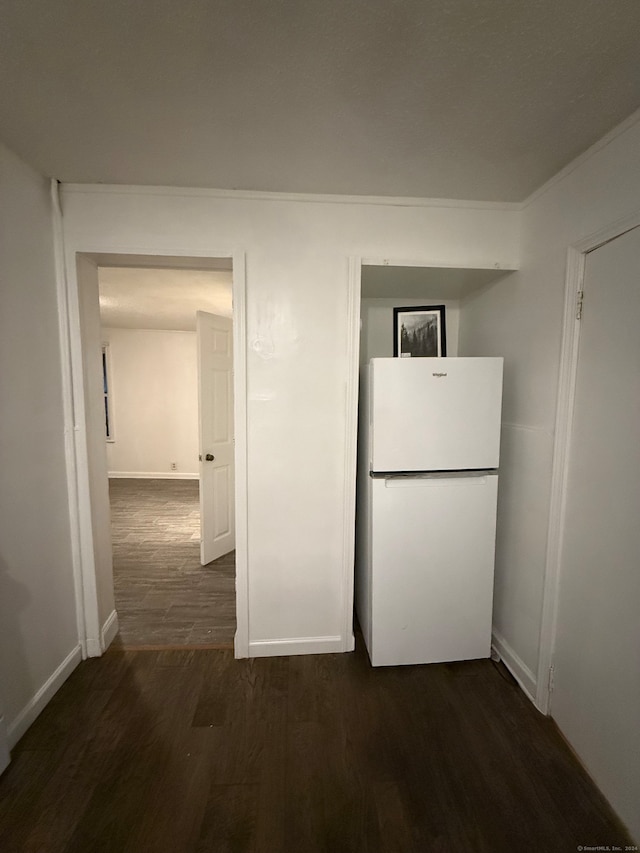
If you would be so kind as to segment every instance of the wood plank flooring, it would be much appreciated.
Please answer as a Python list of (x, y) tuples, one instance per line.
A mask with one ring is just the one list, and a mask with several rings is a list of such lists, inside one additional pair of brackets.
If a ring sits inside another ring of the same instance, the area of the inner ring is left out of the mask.
[(211, 645), (232, 646), (235, 632), (235, 554), (231, 553), (202, 568), (199, 555), (200, 531), (198, 480), (152, 480), (110, 479), (115, 601), (119, 620), (119, 634), (114, 643), (127, 648), (166, 646)]
[(560, 737), (553, 723), (536, 712), (503, 668), (488, 661), (372, 670), (360, 641), (353, 654), (234, 660), (230, 651), (194, 650), (156, 652), (111, 650), (102, 658), (83, 662), (17, 746), (12, 764), (0, 781), (0, 850), (6, 853), (304, 853), (563, 853), (594, 845), (630, 845), (630, 839)]

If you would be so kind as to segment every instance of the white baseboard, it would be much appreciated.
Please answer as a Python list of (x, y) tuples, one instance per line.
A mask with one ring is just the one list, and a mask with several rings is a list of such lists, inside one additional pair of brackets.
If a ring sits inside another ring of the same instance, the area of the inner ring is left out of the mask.
[(114, 609), (109, 616), (102, 627), (101, 632), (101, 640), (102, 652), (106, 651), (117, 634), (119, 629), (118, 616), (116, 610)]
[(123, 478), (132, 479), (199, 479), (199, 474), (195, 473), (171, 471), (165, 472), (133, 472), (109, 471), (107, 476), (111, 479)]
[(89, 636), (86, 640), (86, 657), (89, 658), (99, 657), (103, 654), (102, 642), (102, 638), (89, 638)]
[(345, 651), (342, 636), (322, 636), (318, 637), (297, 638), (249, 642), (249, 657), (260, 657), (294, 655), (320, 654), (341, 652)]
[(81, 648), (78, 644), (68, 655), (7, 728), (7, 737), (9, 748), (13, 748), (44, 709), (48, 703), (82, 660), (82, 653)]
[(10, 762), (9, 744), (6, 723), (4, 717), (0, 717), (0, 774), (2, 774)]
[(530, 700), (535, 706), (535, 700), (537, 685), (537, 680), (534, 674), (519, 657), (502, 636), (494, 629), (492, 635), (492, 647)]

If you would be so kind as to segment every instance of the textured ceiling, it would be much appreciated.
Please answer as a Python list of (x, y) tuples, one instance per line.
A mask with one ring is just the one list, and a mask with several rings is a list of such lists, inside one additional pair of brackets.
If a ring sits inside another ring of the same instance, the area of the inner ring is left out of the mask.
[(196, 326), (196, 311), (201, 310), (225, 316), (232, 316), (232, 273), (228, 271), (216, 271), (113, 267), (99, 267), (99, 289), (101, 324), (105, 327), (194, 331)]
[(519, 201), (640, 106), (640, 0), (259, 0), (2, 0), (0, 7), (0, 138), (42, 172), (65, 181), (151, 184), (281, 191), (460, 198)]

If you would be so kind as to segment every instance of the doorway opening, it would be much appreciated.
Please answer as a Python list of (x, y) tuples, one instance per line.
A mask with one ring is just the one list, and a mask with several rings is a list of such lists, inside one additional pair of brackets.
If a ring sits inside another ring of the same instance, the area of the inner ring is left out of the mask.
[[(237, 629), (236, 613), (245, 602), (236, 600), (236, 525), (234, 396), (244, 403), (244, 388), (235, 389), (234, 354), (234, 328), (244, 326), (233, 315), (235, 290), (244, 285), (243, 269), (238, 283), (232, 258), (215, 258), (77, 254), (77, 268), (90, 505), (90, 517), (80, 531), (91, 535), (92, 567), (83, 566), (83, 582), (94, 580), (100, 653), (113, 641), (119, 647), (233, 647)], [(88, 652), (96, 654), (90, 643), (91, 607), (85, 607)]]

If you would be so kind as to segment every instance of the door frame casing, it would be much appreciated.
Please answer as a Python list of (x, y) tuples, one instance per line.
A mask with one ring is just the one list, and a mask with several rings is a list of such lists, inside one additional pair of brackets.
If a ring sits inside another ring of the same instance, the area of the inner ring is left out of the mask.
[(95, 246), (77, 245), (64, 247), (63, 234), (58, 211), (54, 211), (59, 226), (55, 231), (56, 251), (64, 256), (57, 269), (63, 379), (68, 404), (65, 408), (65, 425), (69, 511), (73, 551), (73, 565), (79, 641), (84, 657), (98, 656), (105, 650), (104, 627), (100, 622), (94, 551), (94, 535), (90, 504), (90, 488), (85, 389), (79, 283), (76, 267), (77, 256), (116, 255), (135, 255), (157, 258), (160, 266), (163, 257), (203, 258), (231, 258), (232, 262), (235, 456), (236, 590), (236, 629), (234, 648), (236, 658), (249, 656), (248, 546), (246, 348), (246, 263), (244, 250), (214, 247), (205, 251), (181, 245), (163, 244), (161, 248), (105, 245)]
[(587, 255), (601, 246), (640, 226), (640, 209), (629, 216), (625, 217), (569, 246), (567, 253), (563, 328), (555, 426), (549, 517), (538, 660), (535, 705), (545, 714), (549, 714), (553, 679), (552, 674), (558, 623), (559, 588), (562, 571), (562, 554), (565, 528), (568, 481), (568, 468), (574, 424), (574, 408), (577, 378), (581, 321), (577, 316), (578, 297), (583, 288)]

